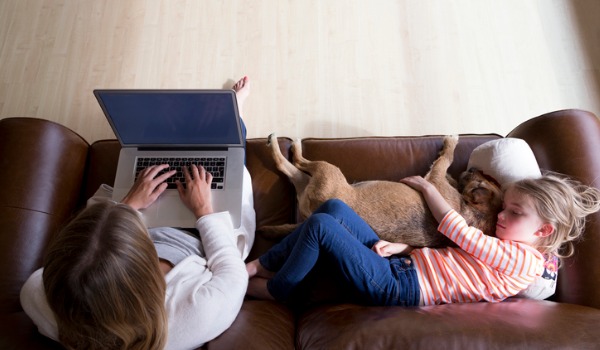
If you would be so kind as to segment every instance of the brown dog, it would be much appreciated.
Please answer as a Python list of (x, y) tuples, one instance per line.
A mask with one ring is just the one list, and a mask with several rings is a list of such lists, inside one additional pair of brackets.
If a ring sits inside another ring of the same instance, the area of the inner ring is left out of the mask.
[[(299, 211), (302, 217), (306, 218), (325, 201), (332, 198), (337, 198), (348, 204), (371, 226), (381, 239), (393, 242), (401, 242), (416, 247), (440, 247), (450, 245), (451, 241), (437, 231), (437, 224), (422, 196), (409, 186), (399, 182), (383, 181), (367, 181), (350, 185), (338, 167), (324, 161), (309, 161), (302, 156), (300, 143), (296, 142), (292, 145), (294, 164), (290, 163), (281, 153), (275, 135), (271, 134), (268, 139), (277, 168), (288, 177), (296, 189)], [(425, 178), (433, 184), (453, 208), (462, 214), (469, 224), (479, 228), (487, 234), (494, 235), (497, 214), (501, 206), (501, 193), (499, 187), (494, 182), (487, 179), (477, 169), (471, 169), (462, 173), (458, 189), (456, 182), (446, 173), (453, 160), (455, 148), (458, 142), (458, 136), (446, 136), (444, 140), (443, 148)], [(261, 227), (266, 236), (279, 237), (290, 232), (296, 225)]]

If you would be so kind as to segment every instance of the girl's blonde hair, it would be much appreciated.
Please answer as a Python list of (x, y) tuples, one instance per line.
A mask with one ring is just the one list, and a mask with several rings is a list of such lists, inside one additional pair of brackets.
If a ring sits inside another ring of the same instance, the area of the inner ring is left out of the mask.
[(56, 317), (60, 342), (68, 348), (79, 349), (162, 349), (166, 343), (167, 331), (167, 315), (164, 307), (166, 284), (160, 269), (157, 253), (138, 212), (125, 205), (105, 202), (92, 205), (84, 210), (59, 233), (50, 246), (44, 261), (43, 283), (48, 302)]
[(551, 172), (546, 172), (541, 178), (521, 180), (507, 185), (506, 189), (511, 188), (532, 198), (538, 214), (544, 222), (550, 223), (556, 230), (548, 236), (539, 238), (536, 247), (540, 252), (564, 258), (574, 255), (574, 242), (580, 238), (585, 228), (586, 216), (600, 210), (600, 189), (585, 185), (580, 182), (557, 173)]

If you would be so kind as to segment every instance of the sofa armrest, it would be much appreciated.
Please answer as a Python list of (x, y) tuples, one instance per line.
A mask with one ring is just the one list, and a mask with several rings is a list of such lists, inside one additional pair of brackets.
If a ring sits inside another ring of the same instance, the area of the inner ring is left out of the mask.
[(120, 143), (113, 138), (108, 140), (100, 140), (91, 144), (89, 151), (87, 170), (85, 178), (86, 179), (82, 193), (81, 204), (84, 205), (89, 198), (92, 197), (100, 185), (105, 184), (113, 186), (121, 147)]
[[(531, 147), (541, 168), (558, 172), (571, 176), (586, 184), (600, 188), (600, 120), (593, 113), (580, 110), (563, 110), (545, 114), (527, 121), (518, 126), (506, 136), (524, 139)], [(600, 212), (589, 216), (586, 225), (586, 229), (582, 240), (575, 246), (575, 255), (564, 261), (559, 274), (555, 301), (566, 302), (600, 308)]]
[(19, 299), (20, 288), (31, 273), (41, 265), (43, 253), (50, 238), (71, 216), (77, 207), (87, 157), (88, 145), (86, 141), (68, 128), (46, 120), (29, 118), (7, 118), (0, 121), (0, 182), (3, 186), (0, 196), (0, 311), (9, 312), (21, 310)]

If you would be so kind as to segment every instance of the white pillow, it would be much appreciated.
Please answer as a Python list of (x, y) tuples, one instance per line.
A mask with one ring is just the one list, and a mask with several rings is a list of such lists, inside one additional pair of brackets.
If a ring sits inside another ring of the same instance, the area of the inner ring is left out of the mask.
[(544, 262), (544, 271), (542, 276), (536, 278), (534, 282), (525, 289), (518, 293), (517, 297), (542, 300), (552, 296), (555, 292), (558, 273), (558, 257), (552, 256)]
[(526, 178), (536, 178), (541, 177), (541, 172), (533, 152), (529, 146), (524, 140), (515, 138), (503, 138), (486, 142), (475, 148), (470, 157), (468, 164), (469, 169), (474, 167), (480, 170), (485, 174), (494, 178), (502, 186), (507, 183)]
[[(508, 183), (520, 180), (526, 178), (538, 178), (542, 176), (541, 172), (533, 152), (529, 146), (524, 140), (515, 138), (502, 138), (487, 142), (475, 148), (470, 157), (468, 164), (469, 169), (473, 167), (479, 169), (485, 174), (492, 177), (502, 186)], [(517, 296), (533, 299), (546, 299), (555, 293), (557, 274), (557, 258), (551, 257), (544, 264), (544, 271), (543, 275), (539, 277), (526, 289), (520, 292)]]

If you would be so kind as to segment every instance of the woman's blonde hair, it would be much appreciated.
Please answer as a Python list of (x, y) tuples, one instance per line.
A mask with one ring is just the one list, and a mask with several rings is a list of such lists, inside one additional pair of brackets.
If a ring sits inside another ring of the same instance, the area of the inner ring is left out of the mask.
[(164, 307), (166, 284), (160, 269), (157, 253), (138, 212), (125, 205), (105, 202), (92, 205), (84, 210), (59, 233), (50, 246), (44, 261), (43, 283), (48, 302), (56, 317), (60, 342), (68, 348), (78, 349), (162, 349), (166, 343), (167, 331), (167, 319)]
[(580, 182), (557, 173), (551, 172), (545, 172), (541, 178), (521, 180), (507, 185), (505, 191), (510, 188), (533, 199), (534, 205), (538, 214), (544, 222), (550, 223), (554, 228), (554, 232), (546, 237), (542, 237), (537, 241), (536, 248), (544, 254), (550, 254), (563, 259), (574, 254), (574, 242), (580, 238), (585, 228), (586, 216), (600, 210), (600, 189), (585, 185)]

